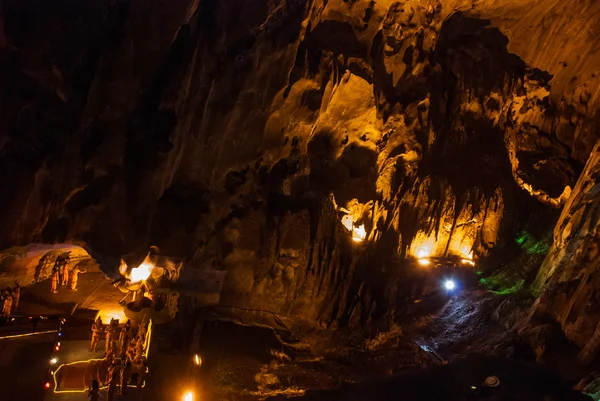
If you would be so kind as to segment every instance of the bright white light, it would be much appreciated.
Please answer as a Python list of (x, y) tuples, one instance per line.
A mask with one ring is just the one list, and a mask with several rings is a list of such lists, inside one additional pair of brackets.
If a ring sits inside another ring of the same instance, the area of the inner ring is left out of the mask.
[(361, 226), (353, 228), (353, 233), (352, 240), (355, 242), (361, 242), (366, 238), (367, 234), (364, 225), (361, 225)]
[(132, 283), (135, 283), (144, 280), (146, 280), (150, 275), (154, 266), (150, 263), (149, 263), (145, 261), (143, 263), (136, 268), (133, 268), (130, 274), (130, 279)]
[(52, 365), (56, 364), (58, 360), (56, 359), (58, 358), (53, 358), (50, 360), (50, 364)]
[(444, 287), (448, 290), (453, 290), (455, 287), (456, 286), (454, 281), (452, 280), (446, 280), (444, 284)]
[(344, 226), (348, 231), (352, 231), (353, 229), (353, 219), (352, 215), (346, 214), (348, 215), (343, 216), (341, 220), (341, 221)]
[(197, 354), (195, 354), (194, 359), (195, 364), (198, 366), (200, 366), (202, 364), (202, 360), (200, 356)]
[(427, 258), (427, 257), (431, 256), (432, 252), (433, 245), (429, 244), (424, 244), (426, 245), (420, 245), (415, 254), (417, 258)]
[(184, 395), (183, 400), (184, 401), (193, 401), (193, 394), (192, 392), (188, 392)]
[(431, 264), (430, 260), (425, 258), (420, 258), (422, 259), (418, 259), (418, 263), (423, 266), (427, 266)]

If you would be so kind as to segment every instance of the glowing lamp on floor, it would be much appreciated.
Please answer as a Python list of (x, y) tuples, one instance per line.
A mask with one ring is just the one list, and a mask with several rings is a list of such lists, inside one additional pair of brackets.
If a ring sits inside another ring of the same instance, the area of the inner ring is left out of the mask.
[(194, 399), (193, 394), (192, 392), (188, 392), (184, 395), (183, 400), (184, 401), (193, 401)]
[(444, 287), (447, 291), (451, 291), (455, 289), (456, 288), (456, 284), (453, 280), (449, 279), (444, 282)]

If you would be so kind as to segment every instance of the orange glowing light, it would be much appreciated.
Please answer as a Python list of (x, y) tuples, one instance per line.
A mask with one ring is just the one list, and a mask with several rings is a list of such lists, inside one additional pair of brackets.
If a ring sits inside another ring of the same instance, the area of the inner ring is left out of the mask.
[(462, 258), (461, 263), (466, 264), (473, 266), (475, 266), (475, 262), (471, 260), (467, 259), (463, 259)]
[(193, 401), (194, 397), (193, 398), (193, 394), (192, 392), (188, 392), (184, 395), (183, 400), (184, 401)]
[(200, 366), (202, 363), (202, 358), (197, 354), (195, 354), (194, 359), (194, 363), (198, 366)]
[(124, 276), (126, 277), (127, 275), (128, 266), (127, 265), (123, 259), (121, 259), (119, 268), (119, 272)]
[[(58, 386), (57, 378), (59, 370), (64, 366), (69, 366), (77, 364), (95, 362), (93, 361), (100, 362), (104, 359), (87, 359), (89, 360), (77, 361), (63, 364), (58, 367), (54, 373), (54, 388), (53, 393), (78, 393), (87, 392), (87, 389), (69, 390), (57, 390)], [(99, 387), (100, 390), (105, 389), (108, 387), (104, 385)], [(50, 384), (48, 381), (45, 385), (46, 389), (50, 387)], [(130, 384), (126, 387), (138, 387), (134, 384)], [(143, 389), (146, 383), (144, 380), (141, 386)]]
[(420, 258), (419, 260), (418, 258), (418, 263), (423, 266), (427, 266), (431, 264), (431, 261), (429, 259), (425, 258)]
[(18, 338), (36, 335), (52, 333), (56, 333), (59, 331), (57, 330), (46, 330), (48, 331), (43, 331), (30, 333), (26, 333), (22, 334), (5, 336), (0, 336), (0, 339), (5, 339)]
[(126, 316), (123, 310), (100, 310), (98, 314), (98, 318), (99, 317), (105, 322), (109, 322), (114, 319), (119, 321), (126, 320)]
[(132, 283), (136, 283), (148, 279), (155, 267), (154, 263), (150, 257), (150, 254), (148, 254), (142, 263), (137, 267), (132, 268), (128, 274), (128, 267), (122, 258), (119, 268), (119, 272), (125, 277), (129, 279)]

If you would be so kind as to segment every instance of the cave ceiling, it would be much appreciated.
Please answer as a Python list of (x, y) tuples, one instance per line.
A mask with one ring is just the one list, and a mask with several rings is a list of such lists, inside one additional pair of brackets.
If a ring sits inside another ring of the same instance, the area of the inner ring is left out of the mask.
[[(0, 16), (0, 197), (0, 242), (4, 247), (35, 242), (80, 242), (100, 253), (117, 257), (156, 245), (166, 254), (186, 258), (190, 264), (228, 269), (228, 297), (238, 302), (316, 318), (367, 316), (387, 302), (373, 291), (400, 259), (438, 256), (482, 260), (510, 245), (521, 230), (552, 233), (555, 224), (585, 224), (587, 231), (564, 235), (555, 229), (553, 249), (536, 282), (541, 289), (548, 280), (569, 280), (580, 275), (560, 252), (578, 236), (588, 244), (599, 222), (588, 181), (598, 178), (589, 159), (597, 156), (600, 55), (598, 51), (599, 2), (527, 1), (207, 0), (143, 1), (3, 1)], [(363, 295), (360, 307), (348, 300), (355, 292)], [(581, 216), (581, 201), (590, 211)], [(566, 313), (561, 303), (555, 314)]]

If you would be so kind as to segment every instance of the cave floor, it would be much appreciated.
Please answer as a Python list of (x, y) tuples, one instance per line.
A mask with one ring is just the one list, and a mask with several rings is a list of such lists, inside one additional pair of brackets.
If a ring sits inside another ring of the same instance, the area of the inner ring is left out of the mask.
[[(462, 293), (454, 297), (434, 297), (406, 311), (405, 319), (384, 329), (369, 332), (361, 329), (343, 330), (326, 330), (315, 327), (289, 324), (298, 342), (290, 347), (275, 340), (270, 331), (226, 326), (206, 327), (200, 348), (204, 361), (202, 368), (197, 371), (190, 370), (190, 354), (166, 346), (161, 348), (162, 339), (157, 338), (151, 363), (155, 366), (145, 398), (158, 400), (169, 399), (176, 393), (191, 388), (205, 399), (259, 400), (272, 395), (298, 395), (303, 389), (326, 390), (337, 388), (343, 382), (351, 383), (402, 373), (408, 370), (439, 364), (440, 358), (449, 359), (468, 353), (496, 354), (505, 355), (508, 349), (517, 348), (516, 358), (534, 361), (536, 355), (518, 355), (518, 341), (491, 317), (497, 310), (507, 315), (499, 320), (518, 315), (528, 303), (523, 303), (511, 296), (497, 296), (487, 291), (475, 290)], [(84, 319), (75, 323), (71, 330), (73, 344), (65, 345), (65, 352), (71, 352), (77, 360), (103, 356), (88, 354), (89, 328), (97, 310), (106, 322), (108, 316), (124, 317), (119, 301), (124, 296), (96, 266), (91, 266), (86, 273), (80, 275), (77, 292), (60, 285), (57, 294), (50, 294), (50, 280), (45, 280), (23, 288), (20, 305), (16, 315), (26, 316), (56, 314), (69, 317), (75, 311), (71, 321), (85, 315)], [(61, 395), (59, 399), (66, 401), (80, 399), (86, 395), (80, 391)], [(126, 397), (116, 397), (123, 400), (135, 399), (139, 394), (133, 389)], [(323, 399), (338, 399), (332, 394)]]
[(47, 377), (48, 361), (52, 354), (56, 333), (50, 333), (32, 336), (8, 339), (0, 339), (0, 400), (25, 401), (40, 400), (44, 392), (43, 384)]

